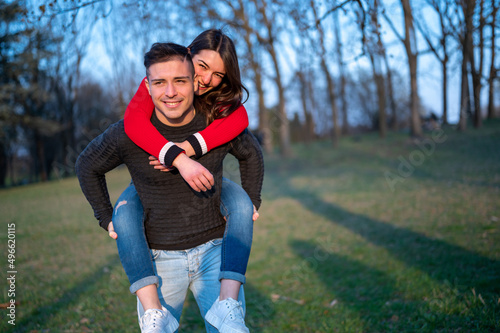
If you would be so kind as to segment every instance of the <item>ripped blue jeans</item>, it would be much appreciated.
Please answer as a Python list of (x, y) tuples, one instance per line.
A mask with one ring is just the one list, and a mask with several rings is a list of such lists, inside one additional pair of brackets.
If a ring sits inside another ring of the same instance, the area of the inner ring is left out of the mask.
[[(153, 284), (158, 285), (159, 279), (154, 273), (153, 262), (144, 232), (143, 215), (143, 206), (132, 182), (127, 189), (119, 197), (115, 205), (112, 220), (115, 231), (118, 235), (117, 242), (118, 251), (121, 262), (131, 284), (130, 291), (133, 293), (145, 286)], [(226, 219), (226, 227), (221, 250), (221, 263), (219, 279), (230, 279), (245, 283), (245, 275), (250, 253), (253, 231), (253, 204), (245, 191), (237, 184), (223, 177), (221, 196), (221, 213)]]

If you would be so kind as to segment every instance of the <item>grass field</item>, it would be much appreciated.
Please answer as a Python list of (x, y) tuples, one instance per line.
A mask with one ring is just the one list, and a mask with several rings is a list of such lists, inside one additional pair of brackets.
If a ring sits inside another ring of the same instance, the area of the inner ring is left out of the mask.
[[(500, 121), (486, 123), (482, 130), (471, 129), (463, 135), (449, 128), (443, 133), (428, 133), (428, 140), (418, 146), (404, 134), (391, 134), (383, 141), (375, 134), (344, 138), (334, 151), (327, 142), (293, 146), (294, 156), (287, 160), (274, 156), (266, 156), (266, 173), (260, 219), (255, 223), (253, 248), (247, 275), (247, 323), (252, 332), (500, 332)], [(8, 263), (8, 224), (15, 224), (16, 257), (15, 262), (15, 327), (9, 324), (8, 309), (1, 309), (0, 332), (138, 332), (134, 298), (128, 291), (128, 282), (120, 264), (114, 243), (98, 225), (74, 178), (0, 191), (2, 283), (1, 303), (9, 303)], [(193, 299), (189, 297), (181, 322), (181, 332), (204, 332), (203, 323)], [(125, 168), (109, 173), (108, 182), (113, 202), (128, 184), (129, 177)], [(237, 180), (234, 160), (227, 160), (227, 176)]]

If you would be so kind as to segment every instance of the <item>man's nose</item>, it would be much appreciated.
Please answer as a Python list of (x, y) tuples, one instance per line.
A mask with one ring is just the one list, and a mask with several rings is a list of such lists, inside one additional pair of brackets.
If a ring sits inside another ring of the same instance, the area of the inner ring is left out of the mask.
[(177, 93), (174, 85), (172, 84), (167, 84), (165, 88), (165, 95), (168, 97), (172, 97), (176, 96)]

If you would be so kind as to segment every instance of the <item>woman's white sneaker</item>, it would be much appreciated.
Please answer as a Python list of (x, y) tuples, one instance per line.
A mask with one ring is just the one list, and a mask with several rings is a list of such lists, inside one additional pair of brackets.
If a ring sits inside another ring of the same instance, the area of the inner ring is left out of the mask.
[(142, 333), (172, 333), (176, 331), (179, 326), (177, 319), (164, 307), (162, 307), (162, 310), (158, 309), (148, 309), (143, 315), (140, 320), (140, 327)]
[(220, 301), (218, 297), (217, 299), (209, 310), (205, 316), (205, 319), (213, 326), (218, 329), (220, 333), (249, 333), (249, 329), (245, 326), (244, 313), (242, 307), (242, 303), (230, 298)]

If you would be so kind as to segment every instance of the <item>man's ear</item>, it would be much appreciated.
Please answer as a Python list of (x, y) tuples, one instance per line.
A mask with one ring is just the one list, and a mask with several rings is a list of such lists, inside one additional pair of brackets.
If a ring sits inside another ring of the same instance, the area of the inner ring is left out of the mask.
[(151, 94), (149, 82), (147, 78), (147, 76), (144, 80), (146, 86), (151, 97)]
[(194, 91), (195, 93), (197, 92), (199, 87), (198, 83), (199, 79), (199, 76), (195, 74), (194, 76), (193, 83), (194, 87)]

